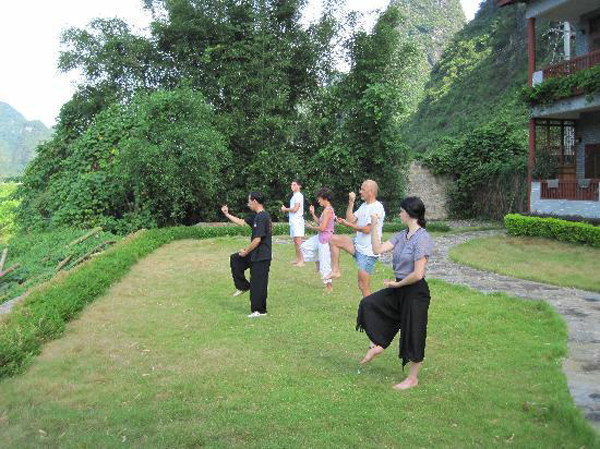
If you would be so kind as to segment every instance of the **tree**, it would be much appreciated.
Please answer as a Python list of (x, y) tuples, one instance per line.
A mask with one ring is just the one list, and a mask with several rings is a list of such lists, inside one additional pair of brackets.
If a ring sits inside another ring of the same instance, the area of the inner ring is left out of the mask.
[(231, 156), (226, 147), (224, 138), (214, 125), (215, 118), (211, 107), (206, 104), (202, 95), (190, 89), (177, 89), (172, 91), (141, 92), (135, 95), (129, 105), (114, 105), (97, 114), (94, 123), (88, 127), (82, 135), (74, 139), (65, 139), (62, 135), (41, 147), (39, 155), (27, 170), (16, 195), (23, 201), (17, 215), (19, 222), (26, 228), (57, 227), (61, 226), (84, 227), (100, 225), (111, 231), (126, 232), (139, 228), (180, 224), (193, 224), (200, 220), (213, 220), (218, 210), (218, 199), (226, 183), (221, 170), (230, 164)]

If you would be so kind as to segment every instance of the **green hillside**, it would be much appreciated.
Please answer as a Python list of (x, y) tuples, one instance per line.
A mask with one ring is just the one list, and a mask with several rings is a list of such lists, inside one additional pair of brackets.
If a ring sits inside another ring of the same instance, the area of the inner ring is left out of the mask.
[(453, 36), (463, 28), (466, 22), (465, 16), (459, 0), (398, 0), (391, 2), (398, 5), (401, 14), (405, 17), (405, 21), (400, 30), (406, 40), (418, 46), (420, 56), (411, 76), (408, 104), (410, 111), (414, 111), (423, 96), (423, 92), (431, 71), (440, 58), (445, 48), (451, 43)]
[(51, 130), (46, 127), (41, 121), (27, 121), (23, 115), (6, 103), (0, 102), (0, 177), (20, 175), (29, 161), (34, 158), (36, 145), (40, 142), (49, 138), (51, 134)]
[[(416, 153), (434, 150), (444, 137), (459, 137), (499, 116), (506, 115), (526, 126), (527, 110), (517, 99), (518, 91), (527, 83), (527, 49), (526, 22), (523, 5), (501, 8), (497, 8), (495, 0), (484, 0), (476, 17), (457, 33), (431, 72), (431, 77), (425, 89), (425, 95), (416, 112), (408, 121), (404, 129), (404, 135), (407, 142)], [(538, 60), (542, 63), (561, 56), (552, 50), (560, 37), (551, 26), (542, 24), (538, 28)]]

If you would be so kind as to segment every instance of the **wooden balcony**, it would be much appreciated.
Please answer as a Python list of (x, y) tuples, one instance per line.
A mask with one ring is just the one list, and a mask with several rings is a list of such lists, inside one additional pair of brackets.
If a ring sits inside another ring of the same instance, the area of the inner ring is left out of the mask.
[(541, 181), (541, 199), (579, 200), (584, 201), (599, 201), (599, 179), (591, 179), (587, 187), (583, 187), (578, 180), (559, 180), (555, 188), (552, 184), (552, 181)]
[(549, 78), (567, 76), (592, 67), (596, 65), (600, 64), (600, 49), (582, 56), (547, 67), (543, 69), (543, 79), (545, 80)]

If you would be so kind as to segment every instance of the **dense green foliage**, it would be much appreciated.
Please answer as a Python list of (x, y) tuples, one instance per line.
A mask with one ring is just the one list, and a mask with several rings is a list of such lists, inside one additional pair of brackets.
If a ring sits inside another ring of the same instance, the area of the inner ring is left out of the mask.
[[(458, 180), (450, 191), (451, 211), (458, 216), (484, 216), (497, 219), (511, 211), (522, 211), (526, 206), (524, 199), (526, 184), (526, 156), (528, 111), (520, 98), (520, 93), (527, 80), (527, 45), (525, 7), (519, 4), (499, 9), (495, 0), (485, 0), (474, 19), (458, 32), (434, 68), (425, 91), (425, 97), (417, 111), (407, 122), (403, 130), (404, 139), (417, 154), (436, 172), (449, 174)], [(546, 24), (538, 27), (538, 61), (542, 65), (559, 56), (552, 51), (558, 36), (554, 27)], [(459, 160), (453, 162), (451, 155), (455, 155)]]
[(355, 32), (346, 40), (349, 73), (336, 72), (334, 40), (342, 38), (348, 24), (336, 18), (336, 2), (329, 3), (320, 19), (308, 27), (300, 23), (304, 0), (269, 1), (147, 0), (144, 5), (155, 13), (148, 38), (133, 34), (127, 24), (117, 19), (95, 19), (87, 29), (66, 30), (59, 65), (63, 71), (79, 70), (83, 79), (75, 95), (61, 110), (55, 138), (39, 149), (39, 155), (29, 168), (17, 195), (22, 201), (17, 221), (25, 229), (67, 226), (84, 227), (100, 225), (109, 230), (123, 233), (133, 229), (216, 220), (221, 202), (241, 209), (250, 190), (261, 190), (267, 196), (267, 207), (275, 219), (284, 218), (279, 211), (280, 202), (285, 202), (291, 178), (298, 177), (304, 182), (308, 196), (323, 184), (333, 189), (341, 202), (367, 178), (377, 179), (382, 187), (382, 198), (392, 210), (403, 194), (403, 180), (398, 170), (406, 160), (407, 148), (400, 143), (399, 123), (409, 112), (410, 76), (418, 58), (415, 47), (405, 42), (399, 29), (403, 19), (397, 6), (390, 6), (380, 17), (371, 33)]
[(507, 231), (510, 235), (523, 236), (542, 237), (572, 243), (581, 243), (596, 247), (600, 247), (600, 228), (586, 223), (574, 222), (553, 218), (545, 218), (515, 214), (510, 214), (505, 217), (505, 224)]
[(69, 139), (60, 130), (54, 139), (40, 147), (38, 156), (28, 167), (18, 192), (23, 201), (16, 217), (25, 229), (71, 227), (84, 228), (99, 225), (110, 231), (124, 232), (143, 227), (163, 226), (170, 223), (191, 223), (215, 218), (218, 204), (214, 202), (224, 189), (228, 178), (223, 169), (229, 165), (231, 156), (225, 145), (224, 138), (215, 126), (213, 112), (199, 93), (183, 88), (170, 91), (157, 91), (148, 94), (138, 93), (128, 105), (115, 104), (98, 114), (91, 125), (77, 138)]
[(0, 179), (18, 175), (22, 173), (26, 165), (35, 155), (35, 148), (42, 141), (49, 139), (51, 136), (51, 131), (44, 124), (39, 121), (28, 121), (17, 111), (6, 103), (0, 102)]
[(403, 21), (397, 8), (391, 7), (380, 16), (371, 35), (362, 32), (356, 33), (351, 41), (350, 54), (353, 64), (347, 76), (334, 85), (320, 108), (314, 110), (314, 116), (318, 117), (320, 132), (317, 153), (311, 158), (307, 175), (309, 189), (325, 184), (333, 188), (337, 200), (344, 204), (347, 200), (347, 191), (357, 190), (362, 180), (369, 178), (377, 180), (381, 186), (380, 196), (390, 210), (397, 210), (403, 191), (404, 183), (399, 169), (407, 162), (408, 148), (402, 144), (399, 133), (399, 123), (409, 112), (408, 101), (403, 95), (410, 90), (410, 71), (417, 59), (416, 47), (407, 43), (401, 44), (401, 37), (398, 27)]
[(15, 226), (14, 217), (16, 208), (19, 202), (11, 197), (15, 191), (17, 187), (17, 183), (4, 183), (0, 182), (0, 243), (6, 242), (15, 230)]
[(554, 103), (558, 100), (574, 96), (574, 91), (579, 95), (587, 95), (591, 97), (596, 94), (600, 94), (600, 65), (595, 66), (578, 72), (569, 76), (548, 78), (536, 86), (530, 87), (528, 86), (522, 90), (521, 94), (523, 101), (531, 107), (542, 106)]
[(69, 258), (63, 269), (68, 270), (82, 257), (94, 249), (103, 249), (99, 247), (102, 243), (119, 241), (121, 237), (105, 232), (99, 232), (80, 243), (69, 246), (70, 243), (83, 236), (89, 231), (86, 230), (62, 229), (51, 232), (15, 235), (6, 245), (9, 249), (8, 255), (5, 265), (5, 269), (15, 264), (20, 264), (18, 269), (3, 277), (0, 281), (0, 304), (24, 293), (29, 289), (52, 278), (56, 273), (56, 269), (61, 262)]
[(526, 187), (525, 183), (527, 146), (526, 133), (520, 125), (509, 119), (501, 118), (473, 130), (460, 138), (447, 138), (440, 146), (438, 151), (427, 154), (423, 159), (424, 164), (432, 169), (433, 173), (452, 175), (456, 178), (448, 193), (452, 215), (460, 217), (483, 215), (494, 218), (501, 218), (508, 212), (522, 209), (526, 194)]

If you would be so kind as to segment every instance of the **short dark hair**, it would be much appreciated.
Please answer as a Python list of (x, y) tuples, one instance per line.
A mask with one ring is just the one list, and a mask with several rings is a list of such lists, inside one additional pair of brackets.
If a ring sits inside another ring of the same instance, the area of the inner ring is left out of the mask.
[(417, 219), (419, 226), (426, 228), (425, 212), (425, 208), (424, 204), (420, 198), (414, 196), (412, 197), (407, 197), (402, 200), (400, 205), (406, 212), (411, 218)]
[(300, 186), (302, 186), (302, 184), (299, 179), (296, 178), (292, 180), (292, 183), (295, 183), (299, 185)]
[(249, 194), (249, 198), (252, 200), (254, 200), (260, 204), (263, 205), (265, 204), (265, 200), (264, 196), (261, 192), (255, 191), (257, 192), (252, 192)]
[(321, 198), (330, 202), (331, 202), (333, 198), (333, 194), (331, 190), (331, 189), (324, 187), (317, 192), (316, 196), (317, 198)]

